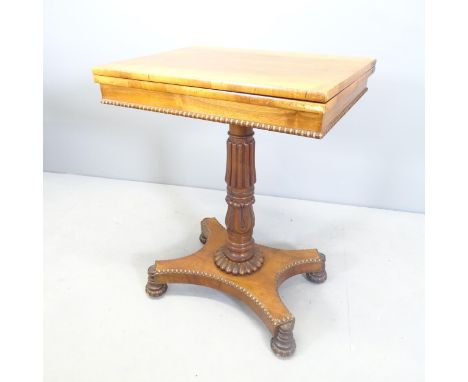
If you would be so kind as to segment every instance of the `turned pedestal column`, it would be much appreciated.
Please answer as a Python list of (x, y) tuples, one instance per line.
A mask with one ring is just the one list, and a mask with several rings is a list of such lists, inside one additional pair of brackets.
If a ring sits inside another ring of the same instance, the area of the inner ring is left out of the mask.
[(368, 58), (324, 56), (307, 53), (268, 52), (225, 48), (190, 47), (95, 67), (93, 71), (95, 82), (99, 83), (102, 96), (102, 103), (106, 104), (215, 122), (229, 125), (226, 172), (227, 194), (227, 211), (224, 228), (215, 218), (202, 219), (200, 240), (205, 245), (192, 254), (169, 260), (158, 260), (149, 267), (146, 291), (150, 296), (157, 297), (167, 292), (167, 283), (186, 283), (202, 285), (222, 291), (242, 301), (252, 309), (272, 334), (271, 347), (274, 353), (283, 357), (291, 355), (296, 347), (293, 332), (295, 319), (286, 307), (278, 293), (278, 288), (285, 279), (303, 273), (310, 282), (319, 283), (326, 281), (325, 256), (314, 249), (290, 250), (273, 248), (256, 243), (253, 237), (254, 217), (255, 154), (254, 129), (321, 139), (362, 96), (367, 90), (367, 80), (374, 71), (376, 60)]
[(227, 158), (226, 173), (227, 193), (226, 200), (228, 205), (225, 222), (226, 228), (222, 227), (214, 218), (207, 218), (202, 221), (200, 239), (205, 247), (191, 255), (172, 260), (159, 260), (149, 268), (146, 290), (149, 295), (155, 297), (163, 295), (167, 290), (167, 283), (190, 283), (208, 286), (225, 292), (244, 301), (262, 320), (272, 333), (271, 348), (276, 355), (283, 357), (291, 355), (295, 349), (295, 341), (293, 336), (294, 318), (282, 302), (277, 289), (284, 280), (296, 274), (303, 273), (309, 281), (319, 283), (326, 280), (325, 256), (315, 250), (281, 250), (259, 245), (253, 240), (253, 231), (255, 220), (253, 209), (255, 176), (255, 144), (252, 128), (230, 124), (229, 129), (229, 137), (227, 141)]
[(227, 154), (226, 173), (227, 193), (226, 200), (228, 207), (225, 220), (227, 235), (226, 244), (215, 255), (215, 264), (226, 273), (243, 275), (252, 273), (259, 269), (262, 265), (264, 258), (256, 249), (253, 237), (253, 230), (255, 222), (255, 217), (253, 209), (254, 197), (254, 185), (256, 181), (255, 164), (255, 142), (253, 129), (230, 124), (229, 131), (229, 137), (227, 141)]

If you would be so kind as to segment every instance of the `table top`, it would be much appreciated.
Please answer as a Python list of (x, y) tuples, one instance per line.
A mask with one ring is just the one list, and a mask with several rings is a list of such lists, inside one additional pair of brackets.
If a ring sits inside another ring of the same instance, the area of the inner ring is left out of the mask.
[(189, 47), (138, 58), (95, 67), (92, 72), (97, 75), (170, 84), (193, 86), (201, 88), (240, 92), (244, 93), (318, 102), (326, 102), (375, 66), (375, 60), (370, 58), (358, 58), (297, 53), (289, 53), (206, 47)]
[(322, 138), (336, 123), (360, 98), (366, 92), (368, 77), (374, 72), (375, 60), (370, 58), (362, 58), (316, 55), (305, 53), (293, 53), (202, 47), (190, 47), (154, 55), (93, 67), (94, 81), (100, 84), (103, 103), (226, 123), (316, 138)]

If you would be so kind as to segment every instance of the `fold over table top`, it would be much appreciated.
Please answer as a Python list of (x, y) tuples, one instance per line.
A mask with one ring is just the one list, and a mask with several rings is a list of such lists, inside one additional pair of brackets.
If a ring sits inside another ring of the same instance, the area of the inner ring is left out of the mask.
[(101, 85), (103, 103), (118, 105), (227, 123), (231, 123), (316, 138), (322, 138), (327, 132), (367, 90), (367, 78), (374, 72), (375, 59), (316, 55), (300, 53), (288, 53), (202, 47), (191, 47), (95, 67), (93, 71), (95, 81)]

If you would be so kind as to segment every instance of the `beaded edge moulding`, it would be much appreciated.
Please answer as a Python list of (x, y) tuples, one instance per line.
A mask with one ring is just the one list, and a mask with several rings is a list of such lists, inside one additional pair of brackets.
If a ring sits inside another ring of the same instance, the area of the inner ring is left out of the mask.
[[(294, 317), (292, 314), (279, 318), (274, 318), (273, 315), (260, 300), (245, 288), (223, 277), (208, 272), (177, 268), (158, 269), (158, 265), (156, 260), (155, 268), (153, 270), (154, 274), (175, 274), (180, 273), (193, 275), (202, 277), (211, 278), (231, 287), (238, 290), (250, 299), (259, 307), (272, 323), (276, 326), (289, 322), (294, 321)], [(278, 286), (278, 280), (281, 275), (293, 267), (304, 264), (324, 262), (324, 260), (320, 257), (318, 258), (299, 260), (286, 266), (278, 272), (275, 278), (276, 285)]]
[(358, 96), (354, 98), (352, 102), (347, 105), (326, 128), (323, 132), (310, 131), (310, 130), (297, 129), (274, 125), (257, 122), (206, 114), (167, 108), (157, 107), (139, 104), (104, 99), (100, 100), (102, 104), (131, 108), (185, 117), (199, 119), (221, 123), (232, 124), (264, 130), (288, 134), (311, 138), (320, 139), (324, 137), (328, 132), (364, 94), (368, 90), (365, 88)]
[(322, 133), (273, 125), (250, 121), (236, 119), (219, 116), (173, 109), (150, 106), (123, 102), (103, 99), (101, 103), (108, 105), (118, 106), (168, 114), (192, 118), (205, 120), (222, 123), (239, 125), (242, 126), (249, 127), (295, 135), (321, 139), (324, 135)]

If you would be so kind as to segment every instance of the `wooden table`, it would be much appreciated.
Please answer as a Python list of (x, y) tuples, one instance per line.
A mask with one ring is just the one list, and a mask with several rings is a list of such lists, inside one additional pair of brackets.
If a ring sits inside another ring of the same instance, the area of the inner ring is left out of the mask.
[(375, 66), (374, 59), (200, 47), (191, 47), (101, 66), (93, 68), (94, 80), (101, 85), (102, 103), (229, 124), (226, 173), (227, 193), (226, 229), (214, 217), (202, 220), (200, 240), (204, 245), (200, 250), (188, 256), (173, 260), (156, 261), (148, 270), (147, 294), (155, 298), (166, 293), (168, 283), (186, 283), (202, 285), (220, 290), (242, 300), (258, 315), (272, 333), (271, 348), (276, 355), (283, 357), (292, 355), (296, 347), (293, 335), (294, 318), (282, 301), (277, 291), (280, 284), (292, 275), (303, 274), (310, 282), (321, 283), (326, 280), (325, 256), (315, 249), (297, 250), (276, 249), (255, 243), (253, 238), (254, 218), (255, 151), (254, 128), (321, 139), (367, 90), (367, 81)]

